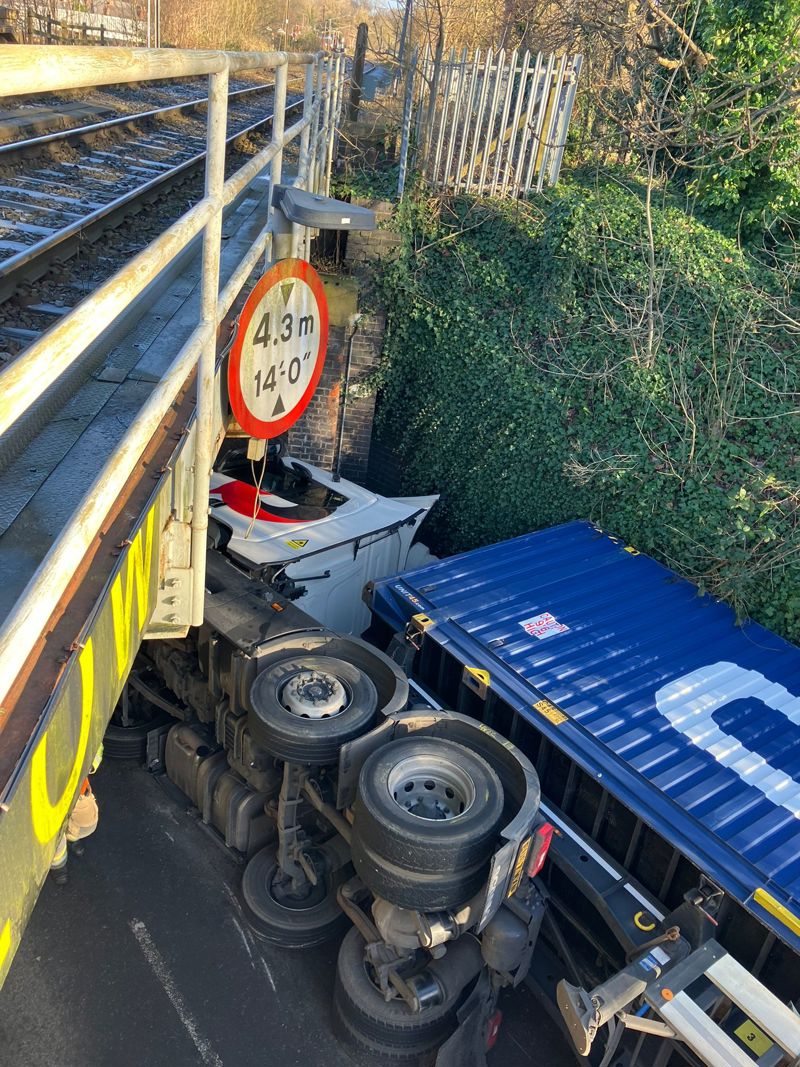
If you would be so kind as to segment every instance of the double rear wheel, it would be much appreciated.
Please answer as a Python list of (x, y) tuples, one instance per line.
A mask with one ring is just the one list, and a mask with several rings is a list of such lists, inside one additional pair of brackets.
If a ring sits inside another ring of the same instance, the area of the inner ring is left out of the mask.
[[(495, 771), (482, 757), (466, 747), (443, 738), (411, 736), (389, 743), (368, 757), (361, 770), (352, 830), (352, 861), (360, 878), (374, 895), (402, 908), (426, 912), (460, 907), (484, 887), (504, 812), (503, 788)], [(456, 1011), (467, 993), (470, 976), (440, 991), (443, 1000), (414, 1012), (400, 996), (386, 1000), (368, 959), (362, 934), (355, 927), (347, 933), (339, 953), (333, 1012), (339, 1035), (378, 1061), (423, 1064), (434, 1062), (436, 1051), (457, 1027)], [(431, 961), (426, 952), (417, 952), (416, 970), (424, 970)], [(416, 972), (409, 964), (405, 978)]]
[(425, 736), (405, 738), (388, 744), (371, 755), (362, 767), (354, 810), (352, 853), (355, 870), (372, 893), (400, 907), (425, 911), (460, 907), (480, 889), (486, 879), (503, 813), (503, 790), (498, 776), (486, 760), (464, 746), (445, 739)]

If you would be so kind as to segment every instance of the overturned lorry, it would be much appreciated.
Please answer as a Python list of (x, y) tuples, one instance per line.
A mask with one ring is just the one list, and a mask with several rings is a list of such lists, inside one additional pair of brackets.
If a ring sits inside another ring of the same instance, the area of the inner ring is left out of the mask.
[(496, 1028), (498, 993), (526, 981), (561, 1019), (580, 1062), (646, 1067), (682, 1064), (787, 1066), (800, 1057), (800, 969), (798, 772), (800, 652), (758, 626), (737, 627), (731, 612), (653, 561), (587, 523), (572, 523), (370, 583), (364, 593), (374, 618), (365, 639), (336, 633), (302, 611), (303, 594), (269, 584), (261, 570), (225, 548), (210, 551), (205, 624), (183, 641), (146, 643), (131, 697), (152, 709), (154, 698), (171, 719), (148, 723), (149, 753), (230, 847), (247, 857), (241, 888), (243, 909), (257, 937), (294, 949), (342, 935), (334, 996), (338, 1034), (378, 1061), (482, 1064)]
[(539, 781), (528, 759), (505, 739), (470, 717), (410, 701), (407, 676), (388, 656), (364, 641), (327, 630), (275, 590), (243, 574), (219, 553), (210, 553), (205, 625), (185, 641), (146, 643), (131, 682), (132, 698), (185, 720), (169, 727), (149, 720), (150, 754), (231, 848), (248, 857), (241, 884), (242, 908), (257, 938), (289, 948), (310, 947), (346, 932), (339, 956), (334, 1002), (337, 1025), (344, 1038), (375, 1057), (412, 1062), (433, 1054), (440, 1065), (484, 1062), (484, 1033), (494, 1017), (499, 989), (525, 979), (544, 906), (532, 875), (545, 860), (550, 829), (539, 814)]

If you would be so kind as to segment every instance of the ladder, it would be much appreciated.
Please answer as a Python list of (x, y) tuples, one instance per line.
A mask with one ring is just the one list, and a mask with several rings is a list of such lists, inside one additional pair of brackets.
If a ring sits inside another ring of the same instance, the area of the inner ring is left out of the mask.
[[(677, 1039), (683, 1042), (709, 1067), (777, 1067), (784, 1064), (800, 1065), (800, 1016), (783, 1003), (737, 962), (716, 941), (710, 940), (648, 987), (644, 999), (674, 1032)], [(744, 1016), (723, 1027), (713, 1017), (725, 998), (740, 1009)], [(708, 982), (701, 993), (690, 994), (689, 987), (705, 976)]]

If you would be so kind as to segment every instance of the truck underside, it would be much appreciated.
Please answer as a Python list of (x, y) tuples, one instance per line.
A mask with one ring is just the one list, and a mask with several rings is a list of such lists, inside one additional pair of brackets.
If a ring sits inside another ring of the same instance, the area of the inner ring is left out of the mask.
[[(351, 929), (343, 944), (334, 1002), (338, 1034), (382, 1062), (438, 1055), (437, 1065), (482, 1063), (500, 988), (525, 982), (563, 1016), (577, 1050), (596, 1065), (726, 1064), (726, 1040), (745, 1063), (785, 1064), (795, 1030), (765, 1032), (754, 1021), (760, 999), (790, 1004), (800, 988), (800, 962), (796, 953), (655, 829), (491, 688), (487, 672), (469, 668), (415, 618), (405, 632), (395, 633), (376, 614), (368, 642), (328, 630), (279, 593), (212, 549), (209, 553), (205, 625), (185, 639), (145, 642), (108, 736), (118, 755), (133, 754), (123, 741), (146, 742), (146, 762), (176, 785), (227, 847), (247, 860), (241, 888), (242, 910), (256, 938), (285, 947), (311, 947)], [(358, 775), (375, 755), (404, 743), (412, 752), (387, 772), (390, 792), (411, 797), (404, 807), (426, 828), (444, 825), (467, 804), (475, 774), (460, 775), (457, 761), (412, 746), (429, 737), (459, 746), (462, 762), (472, 751), (500, 773), (507, 824), (489, 867), (455, 854), (426, 873), (424, 851), (408, 862), (368, 825), (378, 801)], [(718, 1046), (703, 1055), (704, 1025), (694, 1020), (692, 1034), (663, 1022), (664, 991), (692, 996)], [(321, 728), (338, 722), (339, 683), (351, 701), (366, 676), (378, 695), (359, 725), (320, 739)], [(744, 969), (755, 980), (756, 1003), (728, 995), (713, 982), (712, 965)], [(545, 834), (548, 863), (531, 862)], [(755, 1037), (757, 1055), (742, 1051), (748, 1027)], [(372, 1013), (361, 1009), (375, 995)]]

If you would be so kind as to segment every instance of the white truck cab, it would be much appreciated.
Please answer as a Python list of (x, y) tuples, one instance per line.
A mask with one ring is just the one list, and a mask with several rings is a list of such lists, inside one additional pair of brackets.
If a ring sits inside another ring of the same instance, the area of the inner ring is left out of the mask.
[(360, 634), (370, 623), (370, 612), (360, 597), (366, 582), (387, 576), (434, 559), (424, 546), (413, 542), (424, 519), (438, 499), (436, 495), (401, 498), (385, 497), (289, 456), (267, 456), (265, 460), (248, 460), (244, 444), (236, 443), (224, 453), (211, 477), (210, 504), (216, 543), (242, 570), (262, 578), (285, 595), (299, 600), (303, 610), (331, 629), (348, 634)]

